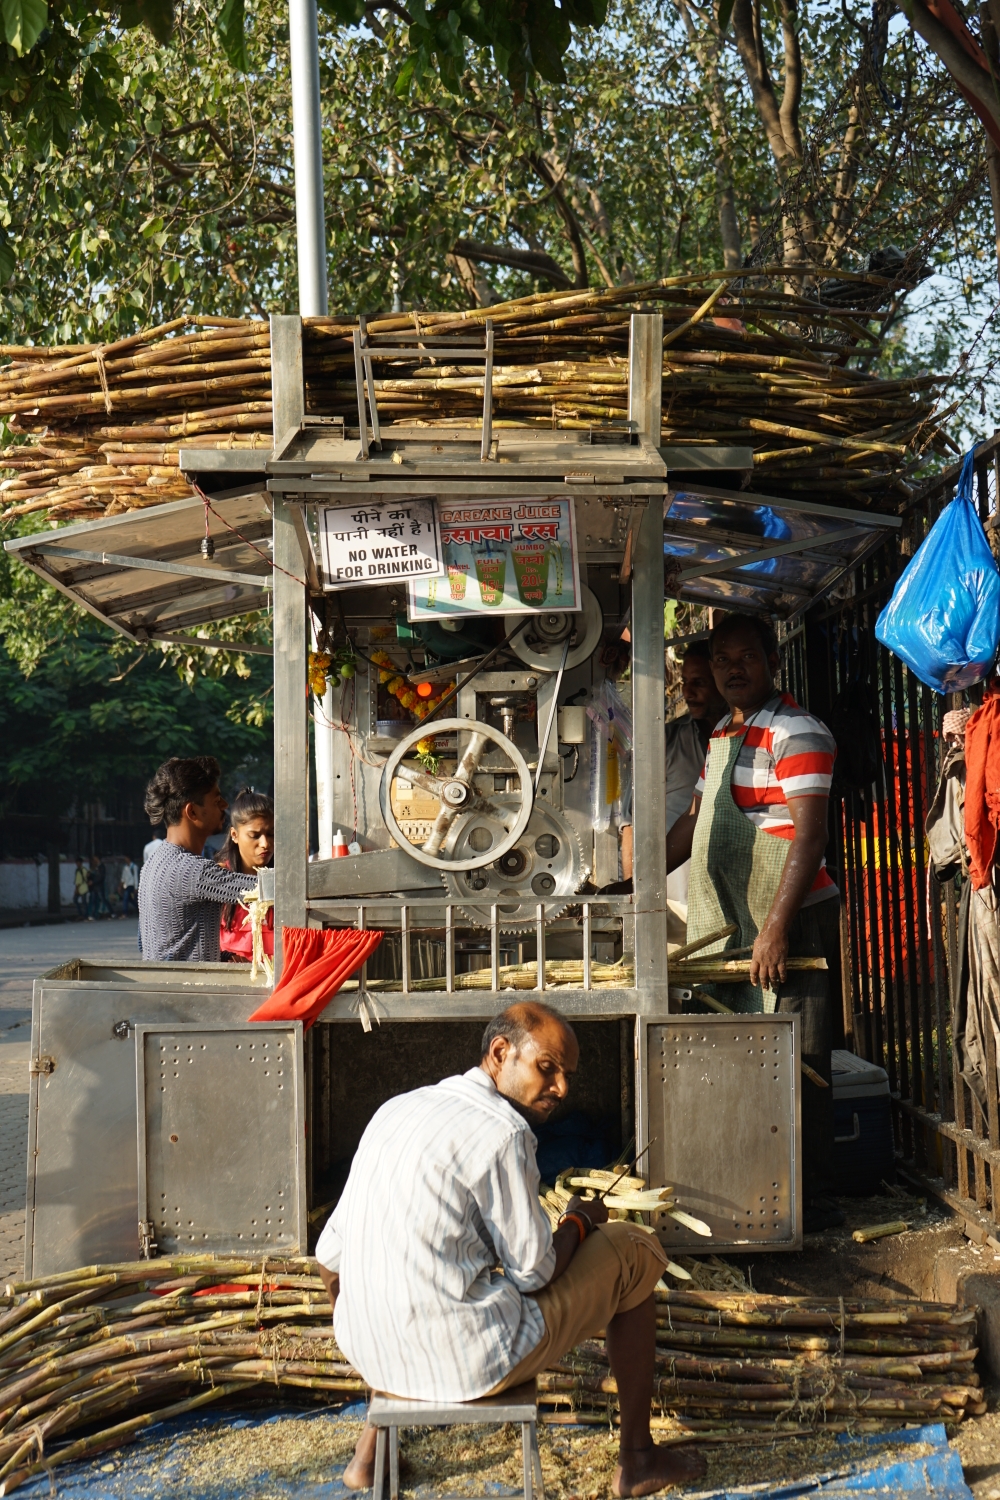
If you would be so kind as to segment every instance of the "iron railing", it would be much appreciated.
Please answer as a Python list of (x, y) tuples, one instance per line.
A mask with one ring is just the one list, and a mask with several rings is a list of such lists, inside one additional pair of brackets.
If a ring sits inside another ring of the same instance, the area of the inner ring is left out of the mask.
[[(837, 731), (840, 747), (833, 798), (828, 863), (842, 892), (843, 1017), (846, 1046), (886, 1069), (893, 1103), (897, 1153), (903, 1172), (964, 1216), (974, 1239), (1000, 1241), (1000, 1115), (995, 1046), (987, 1044), (986, 1104), (982, 1107), (960, 1073), (953, 1032), (964, 970), (959, 951), (960, 878), (941, 885), (928, 868), (924, 823), (944, 758), (940, 723), (945, 710), (980, 701), (982, 689), (943, 698), (926, 687), (875, 640), (875, 623), (907, 561), (954, 493), (957, 464), (920, 492), (907, 512), (908, 527), (860, 566), (835, 597), (815, 607), (784, 641), (784, 678), (790, 693)], [(1000, 433), (977, 451), (976, 494), (981, 517), (991, 538), (996, 537)]]

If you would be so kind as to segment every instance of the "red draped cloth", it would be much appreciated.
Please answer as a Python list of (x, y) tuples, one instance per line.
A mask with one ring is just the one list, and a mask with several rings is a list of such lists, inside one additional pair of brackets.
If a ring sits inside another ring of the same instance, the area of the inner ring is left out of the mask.
[(965, 831), (970, 861), (970, 878), (974, 889), (981, 889), (990, 882), (1000, 823), (1000, 693), (996, 689), (995, 680), (991, 679), (989, 694), (969, 720), (966, 729)]
[(376, 950), (384, 936), (383, 931), (347, 929), (309, 929), (282, 927), (283, 962), (281, 975), (269, 998), (250, 1016), (249, 1021), (302, 1020), (307, 1030), (335, 996), (343, 984)]

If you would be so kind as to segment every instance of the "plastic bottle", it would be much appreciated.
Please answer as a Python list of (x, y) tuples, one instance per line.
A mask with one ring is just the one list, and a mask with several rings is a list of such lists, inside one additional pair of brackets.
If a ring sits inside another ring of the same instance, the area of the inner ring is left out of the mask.
[(331, 857), (334, 859), (348, 856), (348, 847), (342, 830), (337, 830), (332, 843)]

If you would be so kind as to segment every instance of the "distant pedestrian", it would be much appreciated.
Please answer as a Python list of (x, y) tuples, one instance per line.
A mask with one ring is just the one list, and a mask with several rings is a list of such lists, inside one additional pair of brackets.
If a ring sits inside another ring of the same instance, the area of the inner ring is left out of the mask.
[(106, 869), (101, 859), (97, 855), (92, 855), (89, 868), (90, 896), (89, 918), (94, 919), (104, 914), (111, 915), (111, 909), (107, 899), (106, 888)]
[(158, 833), (143, 847), (142, 862), (144, 866), (151, 855), (159, 846), (164, 840), (164, 835)]
[(88, 873), (82, 857), (77, 857), (74, 878), (74, 894), (73, 898), (79, 920), (86, 920), (88, 912), (90, 885), (88, 878)]
[(128, 915), (131, 907), (134, 911), (138, 912), (137, 893), (139, 877), (139, 871), (134, 861), (130, 859), (126, 863), (121, 872), (119, 887), (121, 895), (121, 910), (120, 914), (123, 918)]

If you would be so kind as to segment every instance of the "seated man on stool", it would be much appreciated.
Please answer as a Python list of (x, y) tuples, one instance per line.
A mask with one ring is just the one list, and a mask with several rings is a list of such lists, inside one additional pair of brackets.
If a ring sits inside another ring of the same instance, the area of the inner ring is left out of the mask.
[[(486, 1026), (479, 1067), (393, 1099), (378, 1110), (362, 1137), (344, 1193), (315, 1250), (333, 1304), (338, 1344), (372, 1388), (394, 1395), (431, 1401), (464, 1401), (504, 1391), (531, 1379), (580, 1342), (604, 1331), (621, 1410), (620, 1453), (612, 1487), (618, 1496), (644, 1495), (703, 1476), (706, 1465), (694, 1449), (654, 1446), (650, 1428), (656, 1333), (653, 1290), (667, 1262), (656, 1237), (627, 1222), (610, 1222), (602, 1201), (573, 1199), (554, 1234), (538, 1199), (539, 1175), (531, 1124), (544, 1123), (565, 1097), (578, 1062), (578, 1044), (570, 1025), (547, 1006), (533, 1002), (514, 1004)], [(371, 1488), (374, 1476), (376, 1429), (366, 1426), (343, 1480), (351, 1489)]]

